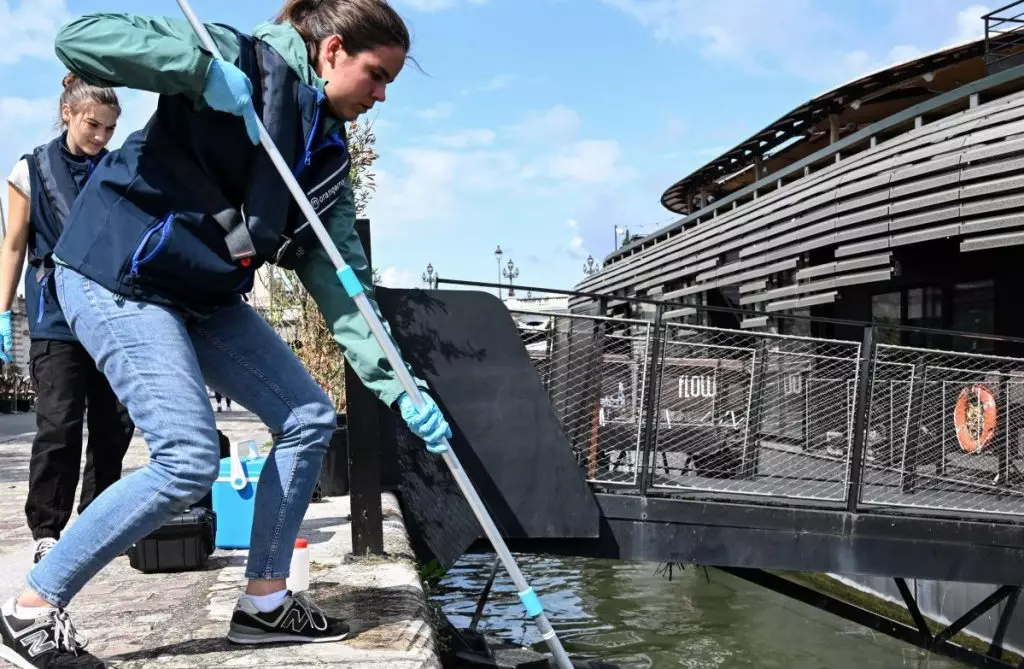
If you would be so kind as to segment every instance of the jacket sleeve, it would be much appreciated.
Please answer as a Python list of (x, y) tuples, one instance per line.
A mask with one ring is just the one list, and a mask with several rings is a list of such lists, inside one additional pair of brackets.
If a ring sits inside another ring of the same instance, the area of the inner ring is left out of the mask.
[[(212, 57), (201, 45), (186, 20), (146, 17), (133, 14), (96, 13), (82, 16), (67, 23), (59, 29), (55, 42), (55, 53), (65, 66), (84, 80), (98, 86), (121, 86), (169, 95), (184, 94), (197, 101), (201, 98)], [(230, 29), (216, 25), (206, 25), (225, 60), (236, 62), (240, 51), (236, 36)]]
[[(385, 355), (353, 301), (346, 293), (337, 278), (335, 268), (324, 249), (317, 244), (296, 269), (298, 276), (316, 303), (349, 363), (367, 388), (391, 408), (404, 391)], [(355, 210), (351, 186), (346, 183), (344, 196), (331, 210), (331, 216), (323, 222), (343, 257), (357, 275), (377, 316), (381, 319), (389, 335), (391, 331), (389, 325), (383, 318), (373, 296), (372, 272), (354, 226)], [(418, 388), (427, 391), (427, 384), (413, 375)]]

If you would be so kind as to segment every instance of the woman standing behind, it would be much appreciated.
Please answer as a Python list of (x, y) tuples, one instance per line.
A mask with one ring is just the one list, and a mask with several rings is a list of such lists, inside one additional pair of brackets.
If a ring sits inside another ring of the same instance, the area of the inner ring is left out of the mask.
[(37, 390), (37, 430), (32, 449), (26, 517), (36, 543), (34, 559), (36, 563), (51, 549), (70, 519), (81, 466), (83, 427), (87, 404), (89, 435), (79, 514), (96, 496), (120, 478), (122, 463), (135, 427), (102, 373), (70, 330), (55, 295), (51, 255), (72, 204), (105, 152), (121, 111), (114, 89), (94, 87), (70, 74), (65, 77), (60, 102), (60, 135), (19, 160), (8, 178), (10, 211), (9, 227), (0, 250), (0, 358), (6, 363), (13, 361), (11, 308), (22, 267), (28, 254), (25, 276), (26, 307), (31, 339), (28, 368)]

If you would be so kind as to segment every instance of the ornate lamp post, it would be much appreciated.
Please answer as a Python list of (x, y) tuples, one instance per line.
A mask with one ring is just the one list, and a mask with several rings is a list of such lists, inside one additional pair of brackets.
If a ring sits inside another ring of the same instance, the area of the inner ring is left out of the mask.
[(590, 276), (598, 272), (599, 268), (592, 255), (588, 255), (587, 260), (583, 268), (584, 273), (588, 276)]
[(432, 265), (428, 263), (426, 270), (422, 275), (422, 281), (426, 284), (428, 289), (437, 289), (437, 285), (438, 275), (436, 274)]
[(504, 277), (509, 280), (509, 284), (508, 295), (510, 298), (514, 296), (514, 290), (512, 281), (519, 276), (519, 269), (514, 264), (510, 258), (503, 273)]

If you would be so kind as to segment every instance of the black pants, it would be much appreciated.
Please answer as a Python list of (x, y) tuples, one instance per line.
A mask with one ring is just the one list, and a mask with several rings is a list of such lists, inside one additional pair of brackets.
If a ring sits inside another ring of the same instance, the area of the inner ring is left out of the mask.
[(54, 340), (32, 340), (30, 350), (30, 374), (36, 389), (37, 432), (33, 443), (29, 472), (29, 488), (25, 511), (34, 539), (49, 537), (58, 538), (70, 519), (81, 466), (83, 427), (87, 414), (88, 440), (79, 509), (79, 514), (101, 493), (120, 478), (123, 460), (134, 432), (134, 424), (91, 358), (79, 343)]

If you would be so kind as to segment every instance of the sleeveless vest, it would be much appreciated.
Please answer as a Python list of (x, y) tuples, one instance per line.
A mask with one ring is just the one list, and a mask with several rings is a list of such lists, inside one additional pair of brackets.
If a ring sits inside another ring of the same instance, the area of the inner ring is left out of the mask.
[[(200, 316), (236, 300), (252, 288), (255, 271), (266, 261), (291, 269), (318, 242), (264, 150), (249, 141), (241, 118), (204, 107), (200, 109), (185, 95), (162, 96), (148, 125), (128, 137), (121, 148), (108, 154), (97, 166), (92, 179), (76, 201), (55, 252), (60, 261), (117, 294), (134, 300), (166, 304)], [(348, 140), (340, 130), (321, 138), (325, 99), (317, 89), (302, 82), (284, 59), (267, 43), (236, 32), (242, 50), (237, 64), (254, 84), (253, 102), (267, 129), (315, 210), (322, 216), (342, 199), (349, 168)]]
[(23, 156), (28, 165), (31, 191), (30, 228), (27, 249), (27, 261), (24, 279), (29, 330), (32, 339), (76, 340), (62, 313), (52, 280), (53, 266), (52, 253), (76, 198), (105, 152), (97, 156), (76, 161), (67, 155), (66, 133), (46, 144), (35, 148), (31, 154)]

